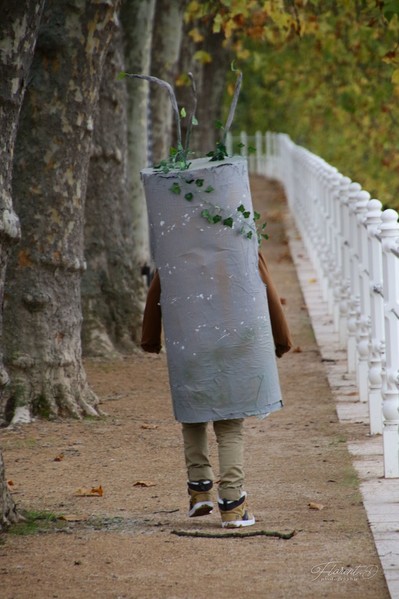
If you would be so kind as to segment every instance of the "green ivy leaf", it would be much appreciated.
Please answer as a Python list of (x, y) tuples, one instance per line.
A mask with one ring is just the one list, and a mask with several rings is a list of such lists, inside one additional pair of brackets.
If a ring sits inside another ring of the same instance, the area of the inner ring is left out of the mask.
[(266, 240), (270, 238), (269, 237), (267, 234), (261, 234), (261, 237)]
[(176, 182), (174, 182), (170, 188), (170, 191), (175, 194), (178, 195), (181, 193), (181, 189), (179, 184)]
[(222, 216), (219, 214), (215, 215), (214, 215), (212, 219), (212, 222), (215, 224), (221, 221), (222, 220)]
[(229, 217), (223, 220), (223, 225), (224, 225), (231, 228), (233, 227), (233, 218), (231, 217)]
[(254, 232), (250, 231), (246, 234), (246, 238), (248, 239), (252, 239), (253, 233)]
[(187, 115), (186, 111), (184, 107), (182, 107), (180, 111), (180, 116), (183, 118), (185, 118)]
[(197, 126), (199, 124), (197, 119), (194, 115), (192, 118), (192, 124), (193, 126)]
[(206, 192), (204, 193), (210, 193), (215, 190), (214, 189), (212, 186), (208, 186), (204, 191)]
[(251, 213), (249, 211), (245, 211), (243, 214), (243, 217), (247, 219), (247, 217), (248, 219)]
[(241, 205), (237, 207), (237, 211), (242, 213), (245, 212), (245, 207), (242, 203)]
[(193, 193), (189, 192), (184, 195), (186, 196), (184, 196), (187, 201), (191, 201), (193, 199), (194, 195)]
[(195, 183), (198, 187), (202, 187), (204, 182), (204, 180), (202, 179), (197, 179), (196, 178)]
[(245, 144), (241, 142), (240, 141), (237, 145), (238, 148), (240, 149), (246, 146), (245, 145)]
[(254, 212), (253, 218), (255, 222), (256, 221), (260, 219), (260, 213), (259, 213), (255, 211)]
[(248, 152), (248, 154), (256, 153), (256, 148), (252, 146), (248, 146), (247, 150)]
[(208, 209), (205, 209), (201, 211), (201, 216), (206, 219), (209, 223), (213, 223), (213, 217), (209, 211)]

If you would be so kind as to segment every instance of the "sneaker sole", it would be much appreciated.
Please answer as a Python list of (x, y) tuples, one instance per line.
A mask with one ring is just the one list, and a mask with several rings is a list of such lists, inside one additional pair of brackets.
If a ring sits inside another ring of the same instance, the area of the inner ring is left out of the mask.
[(255, 524), (255, 518), (251, 518), (253, 519), (245, 520), (240, 520), (232, 521), (222, 522), (222, 527), (225, 528), (238, 528), (243, 527), (250, 526)]
[(189, 512), (189, 517), (195, 517), (204, 516), (210, 514), (213, 510), (214, 506), (212, 502), (198, 502)]

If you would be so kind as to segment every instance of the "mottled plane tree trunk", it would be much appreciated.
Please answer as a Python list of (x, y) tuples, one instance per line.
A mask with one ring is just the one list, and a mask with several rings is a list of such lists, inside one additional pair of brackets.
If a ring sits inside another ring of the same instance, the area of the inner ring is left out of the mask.
[[(167, 81), (173, 85), (177, 74), (177, 64), (181, 45), (184, 9), (187, 4), (186, 0), (156, 0), (151, 60), (151, 74)], [(158, 86), (151, 86), (151, 100), (150, 106), (151, 110), (152, 144), (152, 159), (154, 163), (168, 156), (172, 140), (172, 110), (169, 97), (165, 90)]]
[[(2, 307), (7, 262), (11, 249), (20, 238), (20, 226), (18, 218), (14, 211), (11, 193), (14, 149), (20, 111), (25, 91), (27, 78), (32, 60), (44, 1), (22, 0), (16, 4), (13, 0), (3, 0), (0, 5), (0, 136), (0, 303)], [(0, 449), (0, 532), (19, 518), (13, 499), (8, 489), (3, 459)], [(0, 337), (0, 394), (3, 395), (5, 387), (9, 382), (9, 376), (3, 364), (2, 340)], [(2, 332), (2, 314), (0, 310), (0, 336)]]
[(133, 235), (133, 207), (128, 189), (127, 138), (126, 132), (127, 114), (127, 93), (125, 81), (117, 81), (117, 74), (124, 69), (121, 31), (117, 32), (111, 43), (105, 63), (97, 113), (94, 124), (93, 147), (90, 163), (85, 212), (85, 254), (87, 262), (87, 271), (83, 274), (81, 287), (83, 315), (82, 340), (84, 354), (95, 356), (110, 356), (116, 352), (131, 353), (136, 347), (132, 340), (132, 332), (140, 330), (142, 307), (140, 290), (142, 283), (140, 267), (135, 254), (135, 241)]
[[(146, 81), (129, 80), (122, 83), (128, 85), (127, 119), (128, 141), (128, 179), (133, 212), (133, 232), (136, 260), (142, 268), (148, 267), (150, 260), (148, 222), (144, 192), (140, 177), (140, 170), (148, 165), (149, 157), (149, 134), (148, 130), (149, 102), (149, 85)], [(140, 0), (125, 0), (122, 5), (121, 16), (124, 44), (125, 66), (127, 72), (132, 73), (150, 74), (151, 47), (153, 31), (155, 0), (149, 0), (145, 3)]]
[(115, 26), (116, 12), (120, 6), (118, 0), (48, 0), (45, 6), (29, 83), (22, 108), (15, 155), (13, 189), (16, 209), (21, 219), (22, 240), (12, 259), (12, 267), (6, 290), (4, 306), (4, 331), (6, 362), (11, 375), (11, 383), (5, 396), (9, 418), (14, 414), (13, 421), (28, 420), (33, 413), (48, 417), (91, 414), (97, 414), (97, 399), (88, 385), (81, 357), (81, 320), (80, 279), (85, 267), (83, 251), (84, 205), (94, 117), (104, 60)]

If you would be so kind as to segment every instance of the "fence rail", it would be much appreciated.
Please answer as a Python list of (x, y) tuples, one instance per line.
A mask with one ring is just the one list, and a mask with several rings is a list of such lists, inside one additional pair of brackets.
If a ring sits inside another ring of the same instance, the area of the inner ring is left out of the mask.
[[(383, 434), (384, 472), (386, 478), (399, 478), (399, 232), (398, 213), (391, 209), (383, 210), (380, 200), (370, 198), (370, 194), (321, 158), (293, 142), (287, 134), (259, 133), (251, 137), (242, 132), (240, 138), (242, 154), (246, 154), (250, 145), (256, 147), (256, 153), (249, 155), (249, 170), (279, 180), (284, 186), (289, 206), (316, 272), (342, 349), (346, 349), (348, 372), (356, 376), (360, 401), (369, 403), (370, 434)], [(232, 151), (234, 141), (230, 136), (227, 147)]]

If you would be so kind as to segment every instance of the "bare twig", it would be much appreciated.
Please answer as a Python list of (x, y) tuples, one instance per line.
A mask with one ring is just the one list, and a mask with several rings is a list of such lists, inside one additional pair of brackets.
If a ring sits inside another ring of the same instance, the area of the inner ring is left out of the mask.
[(190, 139), (193, 123), (193, 121), (195, 118), (197, 106), (197, 92), (195, 82), (193, 76), (191, 72), (189, 72), (188, 75), (190, 79), (191, 83), (191, 87), (193, 99), (193, 105), (192, 110), (189, 117), (189, 121), (187, 129), (185, 147), (185, 151), (188, 152)]
[(240, 70), (238, 73), (233, 98), (224, 130), (223, 139), (222, 141), (225, 145), (228, 132), (231, 126), (233, 121), (236, 108), (241, 87), (242, 81), (242, 73)]
[(167, 82), (163, 80), (153, 76), (138, 74), (133, 74), (125, 73), (124, 76), (131, 78), (136, 78), (146, 80), (150, 82), (158, 84), (158, 85), (167, 89), (172, 104), (172, 108), (174, 112), (176, 121), (177, 129), (177, 136), (178, 148), (182, 148), (181, 129), (181, 125), (179, 112), (176, 98), (175, 93), (171, 85)]
[(288, 533), (284, 533), (276, 531), (269, 531), (265, 530), (245, 532), (212, 533), (197, 531), (172, 530), (171, 533), (172, 534), (183, 537), (210, 538), (236, 538), (261, 536), (274, 537), (288, 540), (292, 538), (296, 534), (295, 530)]

